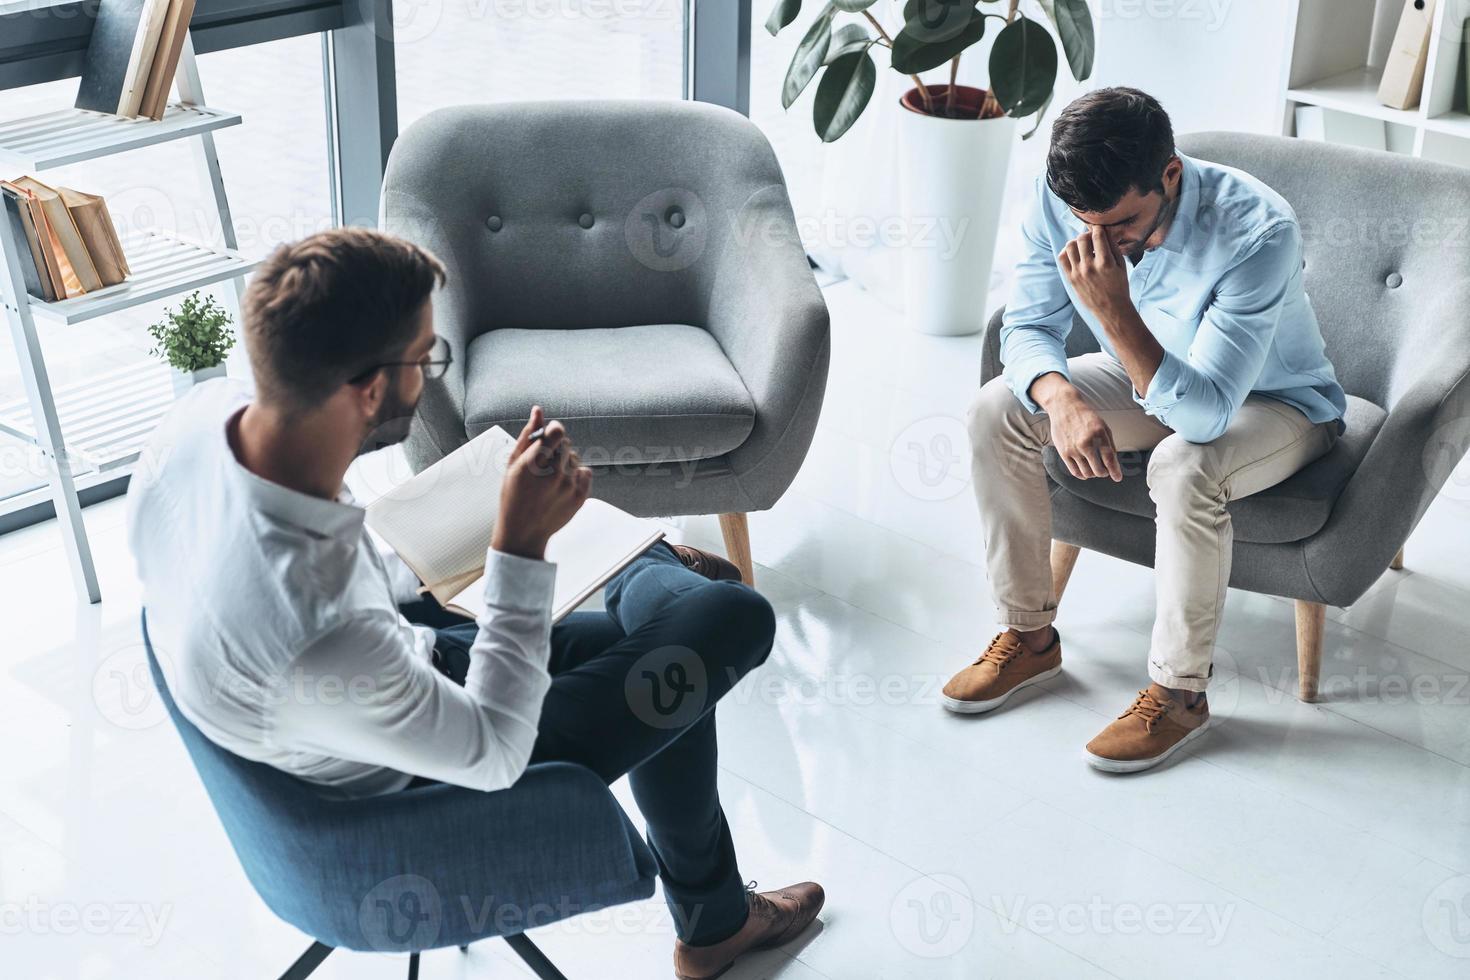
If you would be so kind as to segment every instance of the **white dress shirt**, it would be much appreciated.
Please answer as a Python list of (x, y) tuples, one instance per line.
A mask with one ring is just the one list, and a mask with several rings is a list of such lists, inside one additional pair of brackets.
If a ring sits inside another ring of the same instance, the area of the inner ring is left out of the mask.
[(463, 689), (432, 667), (434, 630), (406, 623), (394, 599), (411, 597), (417, 581), (394, 553), (382, 553), (364, 526), (364, 512), (346, 491), (335, 501), (303, 494), (259, 477), (239, 463), (227, 434), (253, 396), (249, 384), (220, 378), (192, 388), (159, 427), (139, 460), (128, 492), (127, 534), (143, 586), (148, 633), (171, 693), (183, 714), (217, 745), (349, 796), (369, 796), (401, 790), (416, 775), (487, 791), (510, 786), (527, 767), (547, 689), (554, 564), (487, 551), (485, 604)]

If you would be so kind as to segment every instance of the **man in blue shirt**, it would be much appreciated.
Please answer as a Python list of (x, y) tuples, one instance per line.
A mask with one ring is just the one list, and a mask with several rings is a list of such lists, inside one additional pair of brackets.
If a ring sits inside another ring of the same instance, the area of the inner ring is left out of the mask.
[[(1276, 484), (1329, 450), (1342, 431), (1346, 404), (1302, 283), (1303, 245), (1297, 218), (1286, 200), (1249, 174), (1178, 153), (1169, 117), (1155, 99), (1132, 88), (1110, 88), (1089, 93), (1065, 108), (1054, 125), (1046, 172), (1023, 224), (1023, 251), (1001, 327), (1002, 376), (983, 386), (969, 413), (974, 485), (984, 527), (988, 574), (1003, 632), (944, 688), (945, 706), (967, 713), (991, 711), (1017, 690), (1059, 673), (1061, 657), (1050, 565), (1051, 513), (1042, 449), (1052, 445), (1074, 478), (1122, 480), (1118, 451), (1151, 450), (1146, 479), (1157, 513), (1156, 577), (1157, 609), (1148, 658), (1149, 687), (1087, 747), (1088, 762), (1106, 771), (1136, 771), (1154, 766), (1202, 733), (1210, 721), (1205, 693), (1232, 558), (1232, 525), (1226, 504)], [(1076, 316), (1096, 338), (1101, 351), (1068, 359), (1064, 345)]]

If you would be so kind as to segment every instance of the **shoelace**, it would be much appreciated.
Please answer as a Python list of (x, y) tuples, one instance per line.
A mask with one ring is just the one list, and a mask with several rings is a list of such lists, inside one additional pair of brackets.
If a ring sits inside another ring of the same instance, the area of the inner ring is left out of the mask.
[(996, 636), (981, 657), (975, 661), (976, 666), (983, 663), (993, 663), (999, 671), (1003, 669), (1007, 664), (1022, 652), (1022, 646), (1015, 634), (1009, 631), (1004, 631)]
[(1135, 701), (1125, 713), (1118, 717), (1122, 719), (1135, 714), (1143, 718), (1147, 732), (1153, 732), (1160, 718), (1164, 716), (1169, 706), (1166, 702), (1162, 702), (1153, 696), (1149, 690), (1141, 690)]

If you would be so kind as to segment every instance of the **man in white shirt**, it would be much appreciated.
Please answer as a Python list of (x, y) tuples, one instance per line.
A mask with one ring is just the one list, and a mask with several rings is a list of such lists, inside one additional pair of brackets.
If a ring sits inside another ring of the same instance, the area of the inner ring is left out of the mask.
[(407, 622), (398, 606), (416, 599), (417, 580), (395, 555), (377, 550), (342, 479), (355, 456), (405, 438), (425, 379), (442, 373), (453, 352), (432, 330), (432, 290), (446, 279), (438, 259), (410, 243), (366, 229), (337, 229), (279, 248), (256, 273), (244, 299), (243, 326), (256, 386), (223, 379), (198, 386), (182, 399), (148, 444), (129, 488), (127, 533), (143, 585), (148, 633), (178, 707), (208, 738), (237, 755), (272, 765), (340, 796), (397, 793), (418, 777), (492, 792), (512, 785), (530, 763), (556, 760), (582, 763), (610, 781), (629, 774), (678, 932), (674, 963), (681, 978), (713, 977), (746, 951), (784, 943), (809, 925), (824, 901), (820, 886), (809, 882), (766, 894), (746, 890), (717, 792), (715, 704), (773, 645), (774, 613), (725, 560), (684, 546), (657, 545), (608, 583), (604, 612), (580, 612), (551, 625), (555, 566), (543, 560), (547, 539), (570, 519), (589, 494), (592, 473), (581, 464), (563, 426), (535, 408), (512, 453), (486, 567), (485, 614), (441, 630)]

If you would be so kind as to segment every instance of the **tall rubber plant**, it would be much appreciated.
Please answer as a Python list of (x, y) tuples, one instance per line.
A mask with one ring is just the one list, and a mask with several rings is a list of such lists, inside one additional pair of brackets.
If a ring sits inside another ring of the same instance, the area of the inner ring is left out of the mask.
[[(886, 49), (890, 68), (913, 78), (925, 114), (950, 118), (1035, 117), (1038, 126), (1051, 100), (1059, 64), (1055, 33), (1074, 79), (1082, 82), (1092, 74), (1095, 46), (1093, 22), (1086, 0), (1027, 0), (1041, 11), (1041, 19), (1027, 16), (1020, 8), (1022, 0), (905, 0), (901, 28), (889, 31), (870, 10), (878, 0), (827, 0), (799, 42), (782, 84), (782, 103), (786, 109), (816, 80), (813, 114), (814, 129), (825, 143), (841, 138), (865, 109), (875, 89), (878, 72), (873, 48)], [(962, 54), (985, 37), (988, 30), (996, 32), (989, 54), (989, 91), (978, 111), (956, 103), (954, 81)], [(778, 0), (764, 26), (774, 37), (801, 15), (802, 0)], [(941, 95), (935, 96), (918, 75), (949, 62), (950, 83)], [(838, 26), (838, 17), (856, 18)]]

